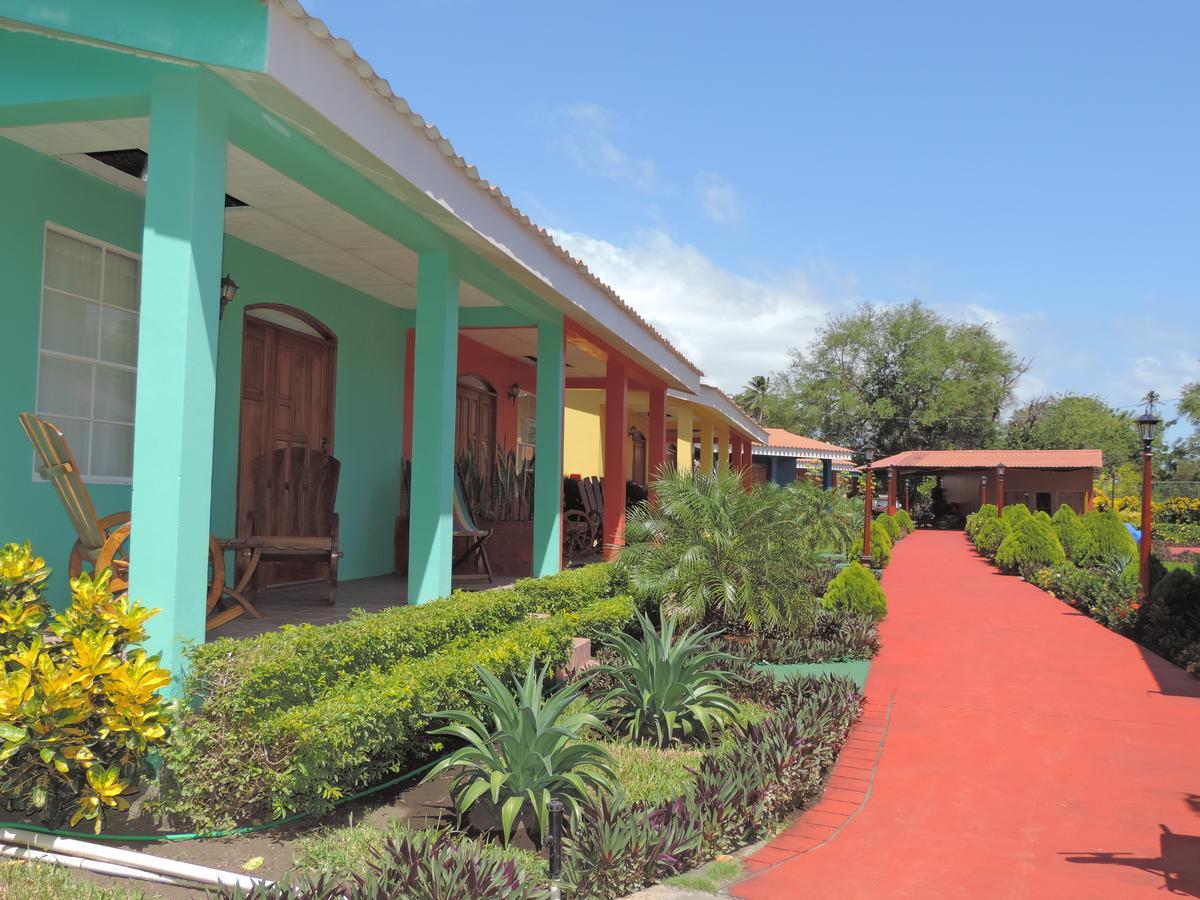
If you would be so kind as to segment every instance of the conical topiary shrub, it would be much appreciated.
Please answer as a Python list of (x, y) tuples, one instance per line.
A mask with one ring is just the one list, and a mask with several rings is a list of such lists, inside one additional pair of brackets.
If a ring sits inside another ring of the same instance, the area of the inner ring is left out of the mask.
[(915, 525), (910, 515), (907, 510), (901, 508), (895, 513), (895, 518), (904, 536), (911, 533), (915, 530)]
[(1086, 530), (1080, 518), (1070, 506), (1062, 504), (1052, 518), (1052, 524), (1067, 557), (1072, 560), (1078, 559), (1082, 554), (1086, 541)]
[(1028, 516), (1016, 523), (996, 551), (995, 560), (1005, 571), (1022, 573), (1028, 575), (1037, 569), (1062, 564), (1066, 558), (1062, 546), (1049, 521), (1049, 517)]
[(990, 558), (993, 557), (1004, 540), (1009, 535), (1010, 529), (1008, 522), (999, 517), (994, 517), (985, 521), (975, 534), (975, 544), (980, 553)]
[(1133, 559), (1137, 557), (1137, 545), (1118, 514), (1114, 510), (1098, 511), (1094, 510), (1087, 513), (1082, 520), (1086, 533), (1082, 557), (1085, 564), (1094, 567), (1107, 567), (1122, 570)]
[(860, 564), (852, 563), (831, 581), (823, 598), (823, 605), (830, 609), (855, 613), (879, 620), (888, 614), (886, 597), (878, 581), (873, 574)]
[(997, 518), (998, 514), (995, 504), (984, 504), (978, 511), (967, 516), (965, 529), (968, 536), (974, 539), (978, 532), (987, 521)]
[[(870, 534), (871, 548), (870, 560), (873, 568), (883, 568), (890, 563), (893, 547), (893, 543), (886, 528), (877, 518), (872, 522)], [(862, 554), (862, 540), (860, 537), (855, 543), (852, 549), (852, 558), (859, 559)]]
[(1032, 515), (1027, 507), (1022, 503), (1016, 503), (1006, 506), (1001, 514), (1002, 518), (1012, 527), (1019, 521)]
[(887, 532), (893, 544), (904, 536), (903, 532), (899, 523), (893, 514), (883, 513), (875, 517), (875, 522), (879, 523)]

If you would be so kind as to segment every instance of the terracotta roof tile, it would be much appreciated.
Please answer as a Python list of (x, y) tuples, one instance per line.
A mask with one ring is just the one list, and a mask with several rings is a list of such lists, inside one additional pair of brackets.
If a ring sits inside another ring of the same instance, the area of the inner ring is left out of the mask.
[(1053, 449), (1049, 450), (920, 450), (906, 451), (872, 462), (872, 468), (877, 469), (890, 467), (942, 469), (951, 468), (993, 468), (1001, 464), (1010, 469), (1033, 468), (1069, 469), (1102, 467), (1102, 451), (1094, 449)]
[(852, 452), (850, 449), (804, 436), (795, 434), (784, 429), (774, 428), (764, 428), (768, 436), (768, 440), (766, 446), (792, 449), (809, 450), (819, 450), (838, 451), (848, 453)]

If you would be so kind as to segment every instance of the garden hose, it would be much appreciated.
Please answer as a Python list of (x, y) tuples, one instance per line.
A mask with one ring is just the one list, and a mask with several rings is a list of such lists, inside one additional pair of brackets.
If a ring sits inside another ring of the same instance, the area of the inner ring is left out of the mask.
[[(58, 837), (117, 842), (180, 842), (201, 839), (221, 838), (266, 831), (310, 817), (313, 813), (301, 812), (264, 823), (208, 832), (147, 835), (111, 835), (52, 829), (48, 827), (25, 823), (0, 822), (0, 828), (14, 828)], [(432, 768), (440, 760), (436, 759), (415, 769), (380, 784), (334, 801), (334, 808), (379, 792), (387, 788), (412, 778)]]

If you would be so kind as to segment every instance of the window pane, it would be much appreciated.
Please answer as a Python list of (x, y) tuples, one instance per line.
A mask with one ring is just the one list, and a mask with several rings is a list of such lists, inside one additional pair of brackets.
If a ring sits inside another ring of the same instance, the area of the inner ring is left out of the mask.
[(42, 324), (42, 348), (85, 357), (90, 359), (96, 357), (100, 322), (100, 307), (96, 304), (47, 289), (43, 297)]
[(134, 406), (136, 387), (136, 377), (134, 373), (102, 366), (98, 366), (96, 370), (95, 419), (100, 420), (111, 420), (132, 423), (134, 418)]
[(104, 300), (106, 304), (120, 307), (129, 310), (138, 310), (138, 263), (134, 259), (109, 251), (105, 256)]
[(47, 230), (45, 257), (45, 285), (99, 300), (101, 281), (101, 267), (102, 251), (99, 247)]
[(104, 307), (101, 319), (101, 335), (100, 358), (106, 361), (132, 366), (136, 365), (137, 355), (138, 315), (110, 307)]
[(99, 477), (130, 477), (132, 473), (133, 443), (133, 427), (125, 425), (115, 425), (97, 422), (93, 427), (93, 441), (91, 475)]
[(82, 474), (88, 474), (90, 440), (89, 442), (90, 426), (89, 422), (53, 416), (48, 416), (49, 420), (62, 432), (73, 457)]
[(42, 413), (91, 418), (92, 375), (93, 365), (61, 359), (42, 354), (40, 369), (38, 395), (38, 410)]

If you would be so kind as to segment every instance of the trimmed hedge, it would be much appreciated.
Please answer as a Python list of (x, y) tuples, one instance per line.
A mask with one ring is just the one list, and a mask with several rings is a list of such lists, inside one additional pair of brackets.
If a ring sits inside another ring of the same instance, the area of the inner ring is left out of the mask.
[[(892, 554), (893, 544), (889, 533), (886, 528), (878, 519), (872, 521), (870, 533), (871, 547), (870, 561), (874, 568), (884, 568), (890, 563)], [(851, 552), (851, 559), (859, 559), (862, 555), (862, 537), (856, 540)]]
[(1083, 549), (1083, 561), (1092, 566), (1111, 566), (1120, 564), (1122, 568), (1128, 563), (1129, 559), (1137, 557), (1137, 545), (1119, 515), (1111, 510), (1102, 511), (1093, 510), (1085, 514), (1082, 521), (1086, 531), (1086, 537)]
[(1052, 518), (1052, 524), (1068, 558), (1073, 560), (1082, 555), (1083, 549), (1086, 542), (1087, 531), (1081, 519), (1070, 506), (1062, 504)]
[(875, 576), (858, 562), (853, 562), (836, 576), (831, 582), (823, 600), (825, 607), (829, 609), (852, 612), (878, 620), (884, 618), (887, 613), (887, 602), (885, 594)]
[(308, 625), (289, 626), (246, 640), (220, 639), (191, 649), (190, 693), (223, 704), (232, 713), (257, 715), (315, 701), (338, 683), (372, 668), (387, 668), (403, 660), (427, 655), (461, 638), (494, 635), (524, 619), (530, 612), (553, 613), (576, 611), (597, 600), (624, 592), (625, 580), (610, 563), (600, 563), (539, 579), (520, 579), (513, 587), (474, 593), (456, 592), (451, 597), (416, 606), (402, 605), (378, 612), (353, 614), (345, 621), (322, 626)]
[(990, 558), (994, 556), (1003, 542), (1008, 536), (1011, 529), (1008, 522), (1002, 518), (994, 516), (985, 520), (975, 533), (974, 540), (977, 549), (984, 555)]
[(902, 508), (898, 508), (895, 514), (895, 518), (900, 527), (903, 535), (911, 534), (915, 529), (915, 525), (908, 511)]
[(993, 504), (983, 504), (977, 512), (969, 514), (966, 519), (965, 528), (967, 534), (970, 538), (974, 539), (981, 528), (989, 521), (998, 517), (997, 507)]
[(1024, 503), (1014, 503), (1005, 506), (1000, 515), (1003, 520), (1013, 527), (1021, 520), (1033, 515)]
[(882, 513), (875, 517), (874, 521), (882, 526), (887, 532), (893, 544), (901, 539), (905, 534), (894, 514)]
[(525, 670), (531, 657), (554, 666), (566, 662), (570, 637), (599, 635), (624, 628), (634, 617), (634, 600), (624, 596), (599, 600), (575, 612), (522, 621), (496, 634), (466, 635), (423, 657), (402, 659), (390, 667), (373, 667), (333, 685), (316, 701), (265, 715), (250, 715), (214, 701), (182, 715), (164, 758), (166, 771), (161, 783), (164, 808), (202, 827), (223, 827), (249, 821), (261, 821), (298, 811), (317, 814), (329, 810), (336, 799), (402, 771), (443, 749), (440, 741), (427, 735), (434, 712), (453, 707), (485, 712), (466, 691), (480, 687), (474, 666), (481, 666), (504, 680)]

